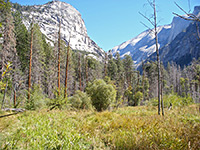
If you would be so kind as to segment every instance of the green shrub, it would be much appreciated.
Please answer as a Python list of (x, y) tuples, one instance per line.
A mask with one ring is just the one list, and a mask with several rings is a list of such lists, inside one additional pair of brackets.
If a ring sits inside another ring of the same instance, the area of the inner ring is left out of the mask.
[(34, 110), (38, 109), (45, 108), (47, 103), (45, 95), (42, 93), (42, 89), (38, 86), (34, 86), (32, 90), (31, 91), (31, 96), (29, 102), (27, 99), (26, 108), (26, 109), (30, 110)]
[(68, 98), (66, 98), (68, 97), (64, 98), (64, 88), (61, 88), (60, 91), (60, 97), (58, 94), (58, 89), (54, 91), (54, 94), (56, 98), (52, 99), (48, 99), (48, 100), (47, 104), (50, 109), (50, 110), (55, 109), (61, 109), (59, 110), (69, 108)]
[[(184, 106), (189, 105), (193, 103), (193, 100), (191, 96), (182, 97), (177, 95), (178, 94), (171, 94), (167, 95), (164, 95), (163, 97), (164, 107), (169, 107), (171, 102), (172, 106)], [(156, 97), (155, 99), (151, 99), (149, 102), (149, 105), (157, 106), (158, 105), (158, 101)]]
[(134, 95), (134, 105), (136, 106), (140, 105), (141, 100), (142, 102), (143, 97), (143, 93), (139, 91)]
[(89, 84), (87, 88), (86, 89), (86, 90), (88, 94), (91, 98), (92, 101), (92, 105), (95, 107), (97, 111), (102, 111), (108, 108), (111, 103), (115, 101), (116, 95), (116, 91), (112, 85), (110, 84), (105, 84), (107, 83), (103, 80), (99, 79), (100, 80), (95, 80), (94, 82), (90, 83)]
[(79, 109), (92, 109), (92, 105), (90, 97), (87, 97), (89, 96), (85, 93), (79, 90), (72, 96), (74, 97), (69, 98), (69, 102), (70, 102), (72, 107)]

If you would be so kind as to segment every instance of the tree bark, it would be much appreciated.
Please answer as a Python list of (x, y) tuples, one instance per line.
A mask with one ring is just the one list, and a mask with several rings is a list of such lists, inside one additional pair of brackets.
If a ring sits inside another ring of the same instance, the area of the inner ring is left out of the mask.
[(82, 91), (82, 87), (81, 74), (81, 62), (80, 53), (79, 56), (78, 64), (79, 70), (79, 90)]
[(16, 108), (16, 90), (14, 90), (14, 108)]
[(106, 52), (105, 56), (105, 60), (104, 69), (104, 79), (107, 75), (107, 61), (108, 57)]
[(85, 67), (86, 79), (86, 84), (88, 84), (88, 61), (86, 56), (85, 61)]
[(6, 85), (6, 87), (4, 91), (4, 96), (3, 97), (1, 109), (3, 109), (5, 100), (7, 90), (8, 82), (7, 80)]
[(58, 82), (58, 98), (60, 95), (60, 60), (61, 46), (61, 32), (60, 34), (61, 30), (61, 22), (60, 20), (59, 26), (58, 39), (58, 76), (57, 74)]
[(145, 101), (145, 94), (144, 83), (145, 75), (144, 62), (142, 60), (142, 89), (143, 97), (143, 101)]
[(32, 69), (31, 71), (32, 67), (32, 54), (33, 40), (33, 24), (32, 22), (31, 31), (31, 37), (30, 48), (30, 52), (29, 65), (29, 73), (28, 86), (28, 102), (30, 102), (30, 97), (31, 83), (31, 73)]
[(160, 93), (161, 95), (160, 89), (161, 91), (160, 82), (160, 62), (159, 53), (158, 42), (157, 27), (157, 22), (156, 9), (155, 0), (153, 0), (154, 17), (154, 29), (155, 35), (156, 47), (157, 61), (158, 76), (158, 115), (160, 115), (161, 102), (160, 104), (161, 100), (161, 96)]
[(163, 82), (163, 71), (161, 69), (161, 104), (162, 114), (164, 117), (164, 108), (163, 95), (163, 87), (164, 89)]
[(65, 81), (65, 87), (64, 98), (68, 97), (67, 96), (67, 88), (68, 78), (68, 74), (69, 62), (69, 58), (70, 44), (70, 39), (68, 45), (67, 50), (67, 54), (66, 67)]

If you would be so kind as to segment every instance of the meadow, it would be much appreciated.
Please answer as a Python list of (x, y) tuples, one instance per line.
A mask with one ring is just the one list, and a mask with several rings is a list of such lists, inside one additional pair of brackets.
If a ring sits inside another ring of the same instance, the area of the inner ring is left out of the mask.
[[(73, 149), (77, 150), (90, 149), (121, 149), (125, 150), (144, 149), (190, 149), (195, 150), (200, 149), (200, 118), (199, 105), (195, 104), (189, 106), (175, 107), (171, 110), (165, 109), (165, 117), (157, 115), (157, 107), (152, 106), (125, 107), (107, 111), (100, 112), (84, 110), (53, 110), (49, 112), (45, 109), (34, 111), (29, 111), (0, 119), (0, 149), (35, 149), (39, 150), (46, 149)], [(1, 111), (1, 115), (6, 114)]]

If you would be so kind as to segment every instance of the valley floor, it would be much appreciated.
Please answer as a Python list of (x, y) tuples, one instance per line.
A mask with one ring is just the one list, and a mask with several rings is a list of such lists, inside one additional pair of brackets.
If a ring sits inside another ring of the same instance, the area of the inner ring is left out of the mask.
[(0, 119), (0, 149), (33, 149), (37, 150), (42, 149), (118, 149), (174, 149), (193, 149), (195, 150), (200, 149), (200, 118), (199, 105), (192, 105), (190, 106), (173, 108), (172, 110), (165, 110), (165, 116), (157, 116), (157, 107), (146, 106), (121, 108), (111, 111), (98, 112), (90, 111), (81, 111), (55, 110), (48, 112), (46, 110), (32, 111), (28, 111), (21, 114), (11, 116)]

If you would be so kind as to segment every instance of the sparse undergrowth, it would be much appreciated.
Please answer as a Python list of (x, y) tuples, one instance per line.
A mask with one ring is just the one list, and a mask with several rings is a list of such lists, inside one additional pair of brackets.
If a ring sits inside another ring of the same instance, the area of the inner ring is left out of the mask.
[(131, 107), (121, 108), (117, 110), (100, 112), (86, 111), (65, 111), (55, 110), (47, 113), (46, 110), (38, 111), (29, 111), (18, 115), (0, 119), (0, 149), (82, 149), (157, 149), (200, 149), (200, 120), (199, 105), (193, 105), (185, 107), (179, 107), (170, 111), (166, 110), (165, 118), (157, 115), (157, 108), (152, 106), (144, 107)]

